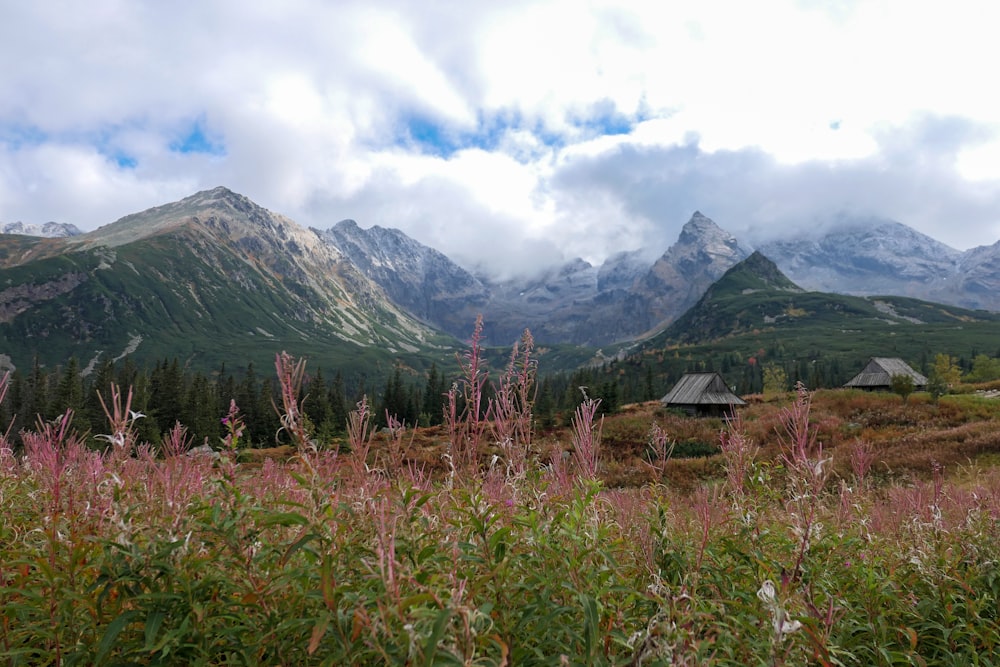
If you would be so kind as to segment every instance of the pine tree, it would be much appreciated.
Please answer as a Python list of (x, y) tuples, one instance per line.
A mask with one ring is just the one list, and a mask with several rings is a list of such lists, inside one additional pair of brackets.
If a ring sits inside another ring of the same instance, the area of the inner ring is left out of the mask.
[(539, 424), (542, 429), (552, 429), (555, 425), (555, 405), (553, 383), (551, 379), (547, 377), (542, 381), (535, 404), (535, 413), (539, 421)]
[(75, 356), (70, 358), (66, 365), (62, 370), (52, 398), (52, 404), (49, 410), (49, 414), (56, 415), (62, 414), (71, 409), (74, 414), (78, 416), (85, 411), (84, 390), (83, 380), (80, 371), (78, 363)]
[(387, 416), (396, 418), (402, 421), (409, 420), (409, 402), (407, 391), (403, 384), (401, 370), (397, 365), (393, 374), (387, 381), (386, 387), (377, 406), (377, 422), (382, 426), (387, 426)]
[(185, 378), (181, 371), (179, 361), (175, 358), (169, 364), (165, 359), (162, 364), (158, 363), (150, 379), (150, 411), (159, 425), (165, 429), (169, 429), (178, 421), (183, 422), (182, 408), (185, 395)]
[(332, 423), (334, 433), (343, 433), (346, 429), (348, 410), (346, 399), (346, 391), (342, 374), (339, 370), (335, 376), (328, 393), (328, 400), (331, 410), (330, 420)]
[[(246, 432), (245, 439), (250, 442), (262, 442), (264, 437), (266, 415), (260, 415), (261, 400), (260, 395), (260, 384), (252, 362), (247, 365), (242, 378), (235, 388), (235, 400), (243, 416)], [(272, 438), (274, 434), (269, 434), (265, 437)], [(272, 409), (268, 404), (268, 412)]]
[(217, 397), (206, 376), (197, 372), (186, 384), (185, 398), (181, 421), (187, 427), (196, 444), (200, 444), (206, 441), (213, 446), (218, 443), (221, 437), (220, 418), (222, 411), (217, 403)]
[(280, 390), (276, 385), (275, 378), (267, 378), (261, 384), (255, 413), (259, 430), (255, 440), (263, 446), (269, 447), (278, 444), (290, 444), (289, 438), (283, 434), (278, 434), (281, 426), (276, 406), (280, 405)]
[(18, 368), (9, 377), (10, 387), (5, 403), (7, 407), (3, 424), (9, 424), (16, 443), (20, 445), (20, 432), (28, 426), (24, 417), (28, 400), (29, 389), (27, 385), (28, 381), (24, 374)]
[(303, 407), (307, 416), (315, 427), (315, 436), (320, 443), (325, 445), (331, 440), (336, 430), (333, 420), (333, 410), (330, 400), (330, 392), (322, 372), (322, 368), (318, 368), (315, 375), (308, 380), (305, 390), (307, 397)]
[(427, 379), (422, 399), (421, 422), (430, 425), (442, 424), (443, 416), (444, 397), (447, 392), (446, 380), (438, 371), (436, 364), (432, 363)]
[(651, 365), (646, 365), (646, 371), (643, 386), (642, 401), (650, 401), (657, 398), (654, 387), (653, 371)]
[(48, 377), (40, 365), (39, 358), (35, 356), (30, 374), (26, 380), (26, 385), (24, 411), (26, 425), (30, 428), (34, 427), (35, 423), (38, 419), (50, 419), (56, 416), (47, 414), (49, 406), (48, 393)]

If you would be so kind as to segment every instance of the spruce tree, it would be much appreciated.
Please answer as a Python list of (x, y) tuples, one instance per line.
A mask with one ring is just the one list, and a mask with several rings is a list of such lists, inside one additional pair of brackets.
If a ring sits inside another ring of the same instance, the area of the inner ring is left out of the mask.
[(60, 375), (53, 397), (49, 413), (53, 415), (63, 414), (68, 410), (72, 410), (77, 420), (85, 410), (84, 391), (83, 381), (78, 363), (75, 356), (70, 358)]

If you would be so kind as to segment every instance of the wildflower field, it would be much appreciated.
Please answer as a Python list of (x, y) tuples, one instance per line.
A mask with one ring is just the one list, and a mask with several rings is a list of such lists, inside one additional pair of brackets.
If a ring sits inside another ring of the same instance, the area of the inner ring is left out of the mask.
[[(284, 459), (249, 460), (242, 448), (239, 406), (231, 405), (216, 456), (192, 456), (184, 426), (177, 424), (157, 449), (137, 440), (127, 387), (104, 397), (109, 433), (94, 437), (74, 432), (71, 413), (22, 434), (23, 452), (0, 442), (0, 660), (15, 665), (994, 665), (1000, 654), (1000, 474), (989, 465), (1000, 448), (1000, 408), (968, 397), (944, 397), (939, 401), (826, 393), (821, 400), (805, 389), (753, 406), (733, 421), (698, 423), (656, 411), (600, 420), (597, 400), (584, 400), (565, 432), (535, 434), (531, 412), (534, 367), (529, 346), (513, 354), (490, 399), (482, 400), (486, 377), (474, 348), (463, 360), (463, 380), (449, 392), (446, 424), (433, 457), (415, 454), (417, 434), (398, 422), (375, 434), (366, 401), (350, 415), (347, 441), (334, 446), (312, 440), (298, 392), (305, 366), (284, 354), (277, 357), (282, 435), (295, 454)], [(717, 454), (689, 459), (678, 458), (683, 428), (709, 429)]]

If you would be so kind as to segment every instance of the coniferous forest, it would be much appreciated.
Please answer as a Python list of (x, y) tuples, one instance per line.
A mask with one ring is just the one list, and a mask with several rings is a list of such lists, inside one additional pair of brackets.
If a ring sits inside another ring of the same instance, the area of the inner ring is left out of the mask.
[[(36, 361), (29, 369), (18, 369), (10, 375), (10, 394), (0, 409), (0, 421), (13, 425), (10, 434), (16, 445), (21, 431), (60, 417), (67, 408), (72, 409), (77, 430), (98, 435), (107, 423), (101, 400), (109, 397), (112, 384), (133, 389), (133, 410), (145, 416), (135, 424), (142, 439), (155, 444), (178, 422), (185, 426), (195, 443), (217, 443), (224, 435), (223, 417), (234, 400), (245, 418), (247, 444), (257, 447), (281, 445), (276, 404), (279, 394), (273, 368), (221, 364), (213, 371), (190, 369), (176, 358), (159, 360), (147, 367), (127, 357), (116, 362), (108, 360), (85, 372), (75, 357), (56, 368), (45, 368)], [(601, 414), (615, 413), (622, 405), (660, 398), (685, 372), (718, 371), (740, 395), (761, 393), (768, 382), (781, 384), (775, 389), (790, 389), (800, 382), (813, 389), (839, 387), (859, 370), (840, 356), (799, 361), (787, 359), (780, 348), (772, 348), (750, 356), (729, 352), (695, 358), (662, 354), (650, 359), (635, 358), (539, 376), (534, 412), (541, 428), (564, 426), (585, 395), (600, 400)], [(318, 440), (325, 442), (344, 435), (348, 413), (366, 396), (378, 426), (382, 427), (390, 416), (409, 426), (434, 426), (442, 423), (447, 391), (457, 379), (458, 364), (444, 369), (433, 363), (425, 373), (398, 364), (388, 377), (342, 372), (335, 368), (311, 367), (304, 380), (299, 398)], [(957, 370), (974, 379), (992, 381), (998, 360), (973, 350), (970, 355), (954, 357)], [(913, 366), (927, 376), (931, 371), (932, 361), (924, 354)], [(494, 353), (494, 368), (502, 368), (503, 351)]]

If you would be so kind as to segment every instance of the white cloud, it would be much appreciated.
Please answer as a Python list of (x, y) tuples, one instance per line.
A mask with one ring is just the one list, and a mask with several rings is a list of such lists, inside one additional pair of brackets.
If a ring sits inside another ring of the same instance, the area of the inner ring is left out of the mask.
[[(898, 219), (959, 248), (994, 242), (1000, 234), (1000, 101), (989, 84), (1000, 47), (992, 34), (1000, 8), (986, 1), (931, 2), (740, 2), (713, 0), (690, 5), (630, 1), (416, 4), (394, 1), (215, 1), (176, 5), (97, 0), (84, 6), (69, 2), (13, 3), (0, 24), (0, 57), (19, 66), (0, 69), (0, 221), (44, 222), (53, 218), (89, 228), (202, 189), (224, 184), (307, 225), (323, 227), (349, 216), (366, 225), (394, 226), (464, 261), (507, 272), (579, 255), (596, 262), (617, 250), (668, 245), (696, 208), (732, 231), (778, 229), (851, 211)], [(183, 153), (176, 148), (196, 127), (218, 151)]]

